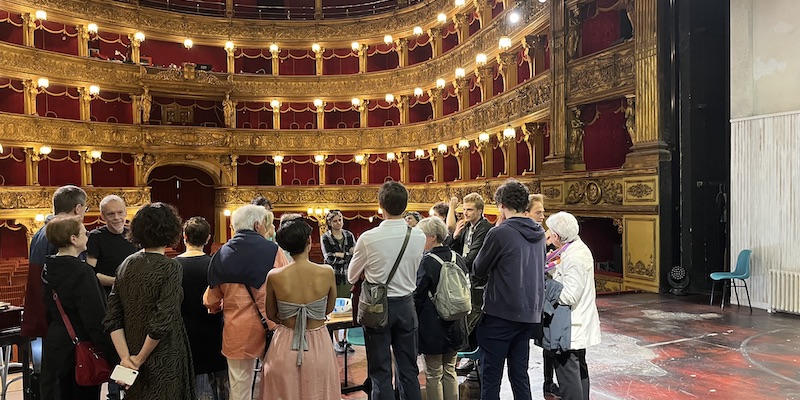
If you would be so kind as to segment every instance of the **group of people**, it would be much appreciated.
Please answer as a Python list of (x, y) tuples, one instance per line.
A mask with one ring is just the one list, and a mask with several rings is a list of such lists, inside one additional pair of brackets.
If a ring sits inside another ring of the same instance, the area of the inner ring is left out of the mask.
[[(115, 195), (104, 198), (100, 205), (105, 226), (87, 233), (81, 219), (87, 210), (85, 191), (75, 186), (60, 187), (52, 197), (55, 214), (33, 238), (23, 335), (44, 338), (41, 380), (42, 399), (99, 399), (101, 387), (83, 387), (75, 383), (74, 349), (54, 300), (58, 296), (80, 339), (94, 341), (111, 363), (140, 371), (135, 384), (125, 388), (127, 399), (252, 399), (256, 365), (263, 361), (260, 392), (263, 399), (341, 399), (340, 384), (335, 354), (352, 350), (341, 331), (332, 342), (324, 323), (339, 297), (349, 297), (352, 285), (386, 283), (395, 262), (398, 268), (387, 286), (388, 324), (383, 328), (364, 328), (371, 399), (421, 399), (416, 356), (424, 355), (427, 399), (458, 399), (457, 351), (479, 348), (477, 367), (462, 359), (461, 370), (478, 368), (482, 399), (499, 399), (500, 383), (506, 361), (514, 399), (531, 399), (528, 369), (531, 338), (544, 348), (545, 394), (554, 393), (565, 399), (588, 399), (589, 383), (585, 350), (600, 341), (593, 278), (594, 263), (588, 247), (579, 239), (577, 219), (564, 211), (549, 216), (544, 230), (544, 204), (541, 195), (531, 195), (525, 186), (512, 178), (497, 189), (494, 198), (500, 213), (494, 225), (483, 216), (484, 199), (475, 192), (463, 197), (463, 218), (457, 219), (458, 197), (432, 206), (427, 219), (414, 212), (406, 213), (409, 193), (400, 182), (385, 182), (377, 193), (385, 221), (357, 237), (343, 228), (344, 216), (337, 210), (326, 215), (328, 230), (321, 239), (325, 265), (309, 261), (312, 229), (299, 214), (283, 214), (276, 232), (270, 203), (262, 197), (232, 213), (233, 237), (211, 257), (202, 250), (211, 238), (209, 223), (199, 216), (182, 221), (173, 207), (159, 202), (141, 206), (127, 228), (125, 201)], [(451, 321), (440, 316), (433, 302), (444, 260), (453, 262), (469, 277), (472, 309), (468, 316)], [(187, 250), (174, 259), (165, 256), (166, 249), (183, 239)], [(118, 386), (109, 382), (109, 398), (118, 395)]]

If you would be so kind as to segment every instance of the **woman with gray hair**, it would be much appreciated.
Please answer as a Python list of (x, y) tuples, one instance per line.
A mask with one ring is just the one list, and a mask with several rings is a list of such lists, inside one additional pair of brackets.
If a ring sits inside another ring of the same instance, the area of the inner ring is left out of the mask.
[(457, 374), (455, 368), (457, 351), (467, 346), (466, 317), (453, 321), (445, 321), (439, 316), (431, 297), (436, 293), (443, 261), (449, 261), (455, 259), (455, 263), (466, 273), (466, 264), (461, 256), (442, 244), (449, 233), (444, 222), (439, 217), (429, 217), (422, 220), (415, 226), (425, 234), (426, 239), (424, 248), (426, 252), (422, 259), (417, 275), (417, 288), (414, 294), (415, 305), (418, 318), (418, 340), (419, 352), (423, 354), (425, 359), (426, 387), (426, 395), (428, 400), (454, 400), (459, 398)]
[[(565, 212), (558, 212), (547, 219), (546, 223), (549, 228), (548, 235), (550, 240), (556, 247), (556, 251), (560, 257), (560, 262), (551, 273), (554, 281), (563, 285), (558, 298), (558, 305), (570, 306), (571, 328), (565, 332), (569, 339), (559, 350), (547, 350), (557, 354), (551, 354), (555, 359), (555, 371), (559, 383), (562, 400), (589, 399), (590, 384), (586, 359), (586, 348), (600, 343), (600, 326), (598, 313), (595, 301), (596, 296), (594, 278), (594, 261), (591, 251), (580, 238), (578, 221), (572, 214)], [(554, 316), (553, 324), (558, 324)]]

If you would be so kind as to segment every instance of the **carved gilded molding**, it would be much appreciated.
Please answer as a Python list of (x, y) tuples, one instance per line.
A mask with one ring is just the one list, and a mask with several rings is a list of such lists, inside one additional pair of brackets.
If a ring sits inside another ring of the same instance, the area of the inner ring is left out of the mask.
[[(40, 209), (51, 210), (52, 206), (52, 197), (57, 187), (23, 187), (3, 186), (3, 189), (0, 193), (0, 210)], [(136, 207), (150, 202), (150, 187), (136, 188), (108, 188), (84, 187), (87, 194), (87, 202), (89, 206), (97, 207), (104, 196), (112, 194), (118, 195), (124, 199), (128, 207)], [(2, 214), (0, 214), (0, 219), (2, 219)]]
[[(491, 60), (499, 51), (497, 44), (500, 38), (513, 30), (506, 18), (499, 18), (450, 52), (429, 61), (404, 68), (352, 75), (294, 76), (281, 76), (246, 74), (209, 73), (197, 70), (190, 80), (178, 69), (149, 68), (94, 59), (61, 54), (0, 42), (0, 74), (11, 77), (28, 78), (48, 77), (52, 82), (92, 84), (98, 84), (103, 90), (123, 92), (139, 92), (138, 84), (145, 84), (155, 93), (201, 98), (222, 98), (228, 91), (236, 101), (268, 101), (274, 98), (286, 100), (295, 99), (306, 101), (313, 98), (348, 101), (353, 97), (370, 98), (383, 98), (386, 93), (412, 92), (415, 87), (431, 85), (439, 78), (452, 76), (456, 68), (474, 69), (474, 58), (476, 53), (485, 53)], [(544, 28), (548, 23), (546, 7), (535, 1), (524, 10), (532, 15), (533, 22), (515, 31), (511, 37), (514, 42), (522, 42), (525, 36)]]
[(622, 190), (622, 179), (599, 179), (597, 180), (582, 180), (575, 182), (569, 184), (565, 201), (566, 204), (571, 205), (579, 204), (594, 205), (602, 204), (609, 205), (623, 205)]
[(544, 75), (465, 111), (441, 119), (423, 123), (389, 127), (324, 130), (269, 130), (137, 125), (87, 122), (0, 113), (0, 139), (4, 145), (28, 147), (43, 143), (59, 148), (87, 150), (94, 149), (152, 153), (176, 151), (193, 153), (218, 154), (313, 154), (321, 151), (333, 154), (358, 150), (366, 152), (411, 151), (421, 146), (434, 147), (440, 143), (453, 144), (463, 136), (475, 136), (483, 130), (502, 130), (503, 126), (510, 123), (517, 124), (546, 117), (549, 109), (550, 82), (548, 76)]
[(626, 215), (623, 219), (624, 230), (623, 237), (623, 256), (624, 274), (626, 289), (638, 288), (650, 291), (658, 291), (660, 276), (660, 250), (659, 219), (657, 215), (645, 216), (646, 215), (634, 216)]
[(567, 84), (568, 90), (567, 105), (584, 104), (604, 99), (617, 97), (634, 92), (636, 84), (634, 42), (630, 41), (624, 44), (610, 48), (600, 53), (569, 63), (567, 67)]

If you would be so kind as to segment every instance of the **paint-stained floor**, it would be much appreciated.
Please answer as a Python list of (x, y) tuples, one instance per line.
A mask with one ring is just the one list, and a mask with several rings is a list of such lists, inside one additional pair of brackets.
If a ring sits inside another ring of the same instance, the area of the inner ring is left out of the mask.
[[(770, 314), (756, 308), (751, 313), (748, 307), (726, 306), (724, 310), (708, 304), (708, 296), (679, 296), (635, 293), (598, 296), (597, 302), (600, 313), (603, 343), (586, 351), (590, 374), (592, 399), (800, 399), (800, 317), (786, 314)], [(532, 345), (529, 369), (534, 399), (541, 399), (542, 373), (541, 350)], [(366, 361), (363, 347), (356, 347), (356, 352), (348, 356), (348, 377), (350, 382), (362, 382), (366, 376)], [(479, 385), (460, 377), (461, 399), (479, 399)], [(501, 391), (501, 399), (513, 399), (508, 381), (504, 379)], [(22, 399), (19, 387), (16, 383), (9, 392), (9, 400)], [(356, 392), (342, 397), (348, 399), (367, 399), (365, 392)], [(425, 383), (424, 374), (420, 374), (421, 386)], [(338, 357), (341, 372), (343, 357)], [(420, 371), (424, 369), (420, 358)]]

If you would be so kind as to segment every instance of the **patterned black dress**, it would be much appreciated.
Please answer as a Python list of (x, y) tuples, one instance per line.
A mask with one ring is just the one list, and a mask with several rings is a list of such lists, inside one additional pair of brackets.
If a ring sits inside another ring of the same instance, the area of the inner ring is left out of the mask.
[(152, 253), (137, 252), (127, 258), (118, 269), (116, 281), (111, 293), (104, 323), (108, 333), (124, 328), (130, 354), (138, 354), (147, 336), (160, 341), (149, 357), (141, 367), (136, 381), (126, 393), (125, 398), (131, 400), (191, 400), (196, 398), (191, 353), (188, 339), (181, 314), (181, 304), (183, 296), (182, 281), (182, 267), (178, 262), (163, 255)]

